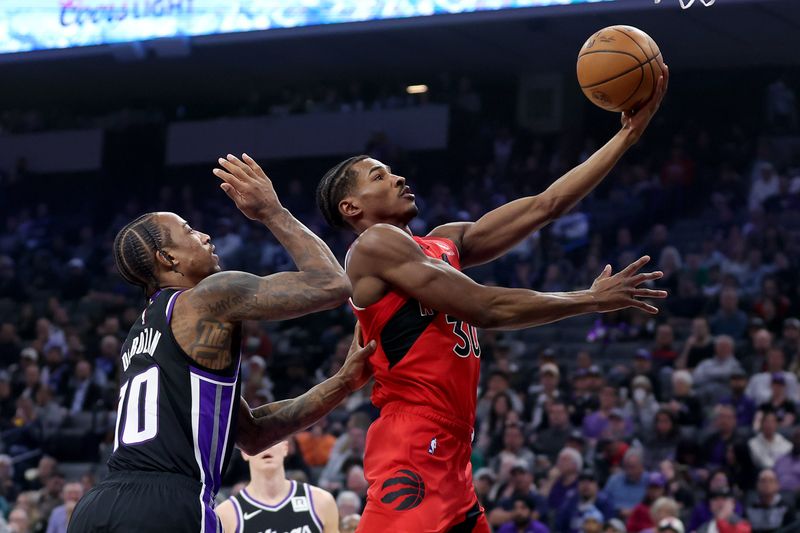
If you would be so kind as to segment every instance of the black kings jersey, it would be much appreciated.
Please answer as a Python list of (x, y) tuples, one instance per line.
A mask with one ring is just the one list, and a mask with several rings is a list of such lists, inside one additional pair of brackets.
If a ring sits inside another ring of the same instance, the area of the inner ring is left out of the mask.
[(110, 471), (137, 471), (178, 473), (200, 481), (203, 487), (198, 502), (203, 504), (205, 521), (216, 520), (212, 509), (215, 496), (221, 484), (221, 477), (233, 451), (240, 390), (238, 375), (240, 360), (240, 325), (235, 327), (231, 342), (232, 363), (225, 371), (202, 370), (179, 346), (172, 333), (170, 321), (176, 299), (182, 290), (166, 289), (153, 294), (147, 307), (132, 327), (122, 349), (122, 369), (113, 454), (108, 463)]
[(230, 498), (237, 516), (237, 525), (235, 533), (323, 533), (323, 525), (315, 510), (311, 488), (305, 483), (301, 484), (291, 480), (291, 487), (286, 497), (278, 504), (270, 506), (255, 499), (244, 489), (238, 494)]

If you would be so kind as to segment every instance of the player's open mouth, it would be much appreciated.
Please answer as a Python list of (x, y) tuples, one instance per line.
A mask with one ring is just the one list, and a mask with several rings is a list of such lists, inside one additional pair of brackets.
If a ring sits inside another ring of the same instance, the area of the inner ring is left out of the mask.
[(413, 198), (415, 197), (410, 188), (411, 187), (405, 186), (401, 191), (400, 196), (403, 197)]

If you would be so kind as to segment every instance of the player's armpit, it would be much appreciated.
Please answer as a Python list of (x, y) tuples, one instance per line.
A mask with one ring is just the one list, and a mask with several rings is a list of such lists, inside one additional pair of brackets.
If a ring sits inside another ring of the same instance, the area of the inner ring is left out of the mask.
[(365, 231), (352, 246), (347, 271), (356, 286), (354, 300), (357, 305), (363, 305), (355, 299), (358, 295), (357, 281), (366, 277), (374, 277), (419, 301), (426, 306), (457, 317), (479, 327), (488, 327), (490, 309), (489, 305), (490, 295), (487, 287), (478, 284), (445, 262), (429, 257), (422, 252), (419, 246), (408, 234), (393, 226), (378, 224)]
[(284, 320), (335, 307), (342, 304), (350, 294), (350, 284), (342, 277), (326, 271), (283, 272), (264, 277), (260, 277), (245, 272), (232, 271), (217, 273), (203, 280), (183, 297), (190, 313), (199, 318), (231, 322), (246, 320)]

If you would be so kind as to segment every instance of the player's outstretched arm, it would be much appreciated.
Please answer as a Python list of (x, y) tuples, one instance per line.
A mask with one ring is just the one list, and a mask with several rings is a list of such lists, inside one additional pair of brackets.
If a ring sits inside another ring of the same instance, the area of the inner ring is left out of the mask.
[(522, 289), (512, 289), (480, 285), (445, 262), (425, 255), (410, 236), (394, 226), (378, 224), (363, 232), (351, 249), (348, 273), (354, 281), (356, 305), (360, 283), (382, 283), (393, 287), (417, 300), (426, 307), (451, 315), (478, 327), (489, 329), (520, 329), (552, 322), (589, 312), (608, 312), (631, 307), (655, 314), (657, 309), (641, 298), (665, 298), (666, 292), (639, 287), (642, 283), (662, 277), (662, 272), (638, 273), (649, 260), (646, 255), (615, 275), (611, 275), (611, 267), (607, 266), (588, 290), (556, 293), (544, 293)]
[(434, 229), (430, 235), (451, 238), (459, 248), (462, 268), (486, 263), (504, 254), (533, 232), (568, 212), (580, 201), (599, 185), (628, 149), (638, 141), (660, 105), (666, 92), (669, 76), (667, 67), (660, 79), (652, 99), (634, 114), (622, 113), (622, 129), (588, 159), (562, 176), (540, 194), (515, 200), (488, 213), (475, 222), (463, 222), (447, 224)]
[(357, 324), (352, 345), (343, 366), (336, 375), (317, 385), (299, 397), (263, 405), (255, 408), (250, 408), (244, 399), (240, 399), (239, 407), (237, 444), (249, 455), (254, 455), (295, 433), (309, 427), (336, 407), (352, 392), (361, 388), (371, 378), (371, 371), (367, 362), (369, 356), (374, 352), (376, 345), (375, 341), (371, 341), (363, 348), (360, 344), (360, 329)]
[(284, 272), (261, 278), (244, 272), (222, 272), (208, 277), (181, 298), (178, 305), (188, 307), (194, 318), (222, 323), (251, 319), (280, 320), (292, 318), (338, 306), (350, 296), (351, 288), (349, 280), (328, 246), (281, 205), (270, 180), (258, 164), (244, 153), (243, 161), (232, 155), (218, 161), (224, 169), (214, 169), (214, 173), (223, 181), (220, 185), (244, 215), (265, 225), (288, 251), (300, 272)]
[(227, 159), (219, 158), (218, 162), (223, 168), (214, 168), (214, 174), (222, 180), (220, 187), (234, 202), (239, 210), (246, 216), (265, 225), (287, 251), (300, 271), (315, 272), (324, 276), (328, 276), (341, 287), (342, 302), (349, 296), (349, 282), (338, 261), (327, 245), (281, 205), (271, 181), (257, 162), (246, 154), (242, 155), (242, 160), (228, 153)]

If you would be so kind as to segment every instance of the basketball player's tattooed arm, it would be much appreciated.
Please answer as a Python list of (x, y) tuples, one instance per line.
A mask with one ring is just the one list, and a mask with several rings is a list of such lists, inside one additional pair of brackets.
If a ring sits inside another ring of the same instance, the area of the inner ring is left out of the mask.
[(669, 75), (667, 67), (659, 80), (654, 94), (650, 101), (634, 114), (622, 113), (622, 129), (588, 159), (562, 176), (541, 193), (534, 196), (518, 199), (489, 212), (475, 222), (459, 222), (444, 225), (434, 229), (429, 235), (449, 238), (455, 242), (459, 250), (462, 268), (486, 263), (504, 254), (532, 233), (572, 210), (581, 200), (598, 186), (628, 149), (637, 142), (658, 109), (667, 90)]
[(254, 455), (295, 433), (309, 427), (336, 407), (352, 392), (361, 388), (372, 377), (368, 361), (369, 356), (374, 352), (376, 345), (375, 341), (370, 341), (364, 348), (359, 345), (360, 331), (357, 324), (356, 332), (344, 365), (336, 375), (317, 385), (299, 397), (266, 404), (252, 409), (242, 397), (239, 406), (237, 443), (247, 454)]
[(651, 313), (658, 313), (657, 309), (639, 298), (665, 298), (666, 292), (638, 287), (644, 282), (662, 277), (662, 272), (638, 273), (649, 260), (646, 255), (612, 276), (608, 265), (588, 290), (571, 292), (545, 293), (522, 289), (512, 289), (480, 285), (445, 262), (425, 255), (410, 236), (394, 226), (378, 224), (365, 231), (353, 245), (347, 270), (354, 284), (354, 301), (358, 306), (361, 286), (372, 287), (379, 283), (392, 287), (414, 298), (426, 307), (451, 315), (478, 327), (493, 329), (521, 329), (591, 312), (607, 312), (632, 307)]
[(227, 159), (220, 158), (219, 162), (224, 169), (214, 169), (215, 174), (224, 181), (220, 185), (244, 215), (249, 218), (263, 223), (285, 248), (295, 262), (299, 272), (284, 272), (265, 277), (260, 277), (242, 272), (222, 272), (208, 277), (187, 293), (199, 316), (228, 322), (249, 319), (286, 319), (342, 305), (350, 295), (351, 287), (347, 276), (328, 246), (280, 204), (271, 182), (258, 164), (247, 155), (243, 155), (244, 162), (229, 154)]

